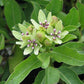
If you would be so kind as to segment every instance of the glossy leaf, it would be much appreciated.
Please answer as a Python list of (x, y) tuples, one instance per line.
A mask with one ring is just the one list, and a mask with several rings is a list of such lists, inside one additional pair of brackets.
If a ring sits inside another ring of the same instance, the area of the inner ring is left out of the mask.
[(50, 57), (48, 53), (44, 53), (39, 55), (38, 56), (37, 58), (42, 62), (42, 66), (43, 68), (47, 68), (49, 65), (50, 61)]
[(42, 84), (43, 79), (45, 75), (45, 71), (43, 70), (39, 72), (35, 79), (35, 80), (33, 84)]
[(59, 72), (58, 70), (52, 67), (48, 67), (45, 71), (45, 84), (53, 84), (58, 83), (60, 77)]
[(83, 84), (78, 77), (76, 73), (75, 73), (70, 69), (66, 67), (62, 67), (57, 70), (59, 70), (61, 79), (67, 84)]
[(31, 18), (35, 20), (36, 21), (38, 21), (38, 13), (40, 9), (40, 5), (37, 3), (32, 1), (31, 3), (32, 3), (34, 9), (33, 10), (32, 15), (31, 13)]
[(69, 34), (65, 36), (62, 40), (63, 42), (67, 42), (71, 40), (73, 40), (77, 38), (77, 36), (72, 34)]
[(21, 10), (17, 2), (14, 0), (10, 1), (12, 0), (7, 0), (7, 2), (6, 2), (4, 11), (7, 22), (7, 23), (9, 27), (11, 31), (12, 29), (12, 27), (17, 24), (21, 22)]
[(84, 65), (84, 54), (81, 54), (79, 53), (75, 50), (63, 45), (63, 46), (58, 47), (53, 49), (53, 51), (51, 51), (51, 57), (58, 62), (63, 62), (70, 65), (76, 66), (80, 66)]
[(5, 84), (12, 84), (10, 83), (15, 84), (20, 84), (24, 79), (32, 70), (40, 67), (41, 66), (41, 62), (39, 62), (39, 61), (36, 57), (35, 55), (32, 55), (25, 60), (19, 64), (18, 64), (14, 70), (14, 71), (9, 77)]
[(77, 7), (79, 10), (78, 9), (79, 13), (80, 17), (79, 15), (81, 26), (84, 27), (84, 4), (78, 3), (77, 2)]
[(72, 25), (78, 26), (79, 24), (79, 14), (77, 9), (76, 8), (72, 8), (65, 18), (64, 20), (64, 24), (65, 26)]
[(72, 25), (67, 25), (69, 26), (65, 26), (64, 29), (65, 30), (70, 31), (68, 32), (74, 31), (79, 27)]

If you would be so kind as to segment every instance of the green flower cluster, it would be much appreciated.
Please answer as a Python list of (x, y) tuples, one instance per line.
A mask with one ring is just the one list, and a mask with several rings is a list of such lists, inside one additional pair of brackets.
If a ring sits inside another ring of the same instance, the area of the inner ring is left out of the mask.
[(57, 20), (59, 19), (55, 16), (52, 16), (51, 12), (48, 13), (47, 18), (46, 16), (42, 10), (40, 10), (38, 16), (38, 22), (39, 20), (38, 24), (35, 20), (31, 19), (32, 26), (30, 23), (28, 27), (23, 24), (18, 24), (19, 28), (20, 31), (13, 30), (12, 32), (16, 39), (20, 40), (16, 42), (16, 44), (21, 45), (20, 48), (24, 48), (24, 55), (30, 54), (33, 50), (34, 52), (34, 54), (37, 55), (38, 55), (38, 54), (40, 50), (40, 49), (48, 47), (53, 45), (54, 44), (61, 44), (63, 43), (62, 39), (69, 33), (68, 31), (64, 30), (63, 29), (62, 21), (61, 20)]

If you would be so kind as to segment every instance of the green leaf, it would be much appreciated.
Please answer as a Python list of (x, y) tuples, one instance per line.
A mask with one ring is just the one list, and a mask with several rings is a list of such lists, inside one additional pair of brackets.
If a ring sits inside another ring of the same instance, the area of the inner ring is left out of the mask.
[(66, 47), (76, 50), (78, 53), (84, 52), (84, 43), (71, 42), (64, 44)]
[(15, 70), (14, 71), (9, 77), (5, 84), (20, 84), (24, 79), (32, 70), (40, 67), (41, 66), (41, 62), (37, 59), (35, 55), (32, 54), (32, 55), (22, 62), (16, 66)]
[(48, 67), (45, 71), (45, 84), (54, 84), (58, 83), (60, 77), (59, 72), (58, 70), (52, 67)]
[(65, 30), (69, 31), (70, 32), (74, 31), (79, 27), (72, 25), (67, 25), (69, 26), (65, 26), (64, 29)]
[(4, 49), (5, 45), (5, 39), (3, 35), (4, 34), (1, 34), (0, 39), (0, 50)]
[(51, 12), (53, 13), (51, 14), (56, 14), (60, 12), (62, 10), (63, 4), (63, 0), (51, 0), (50, 2), (46, 7), (47, 10)]
[(67, 84), (83, 84), (79, 78), (78, 77), (76, 73), (75, 73), (70, 69), (66, 67), (61, 67), (57, 70), (59, 70), (61, 79)]
[(11, 31), (12, 29), (12, 27), (17, 24), (21, 22), (21, 10), (17, 2), (14, 0), (10, 1), (12, 0), (7, 0), (5, 4), (5, 8), (4, 11), (7, 22), (7, 23), (9, 27)]
[(0, 84), (5, 84), (5, 81), (1, 81)]
[(79, 15), (81, 26), (84, 27), (84, 4), (82, 4), (78, 2), (77, 5), (78, 10), (79, 8), (78, 12), (79, 10)]
[(35, 20), (36, 21), (38, 21), (38, 13), (40, 9), (41, 9), (39, 4), (33, 1), (31, 2), (32, 4), (34, 9), (33, 10), (32, 15), (31, 13), (31, 18)]
[(78, 26), (79, 24), (79, 15), (78, 10), (75, 9), (77, 8), (72, 8), (65, 18), (64, 20), (64, 24), (65, 26), (72, 25)]
[(39, 72), (35, 79), (34, 83), (32, 84), (41, 84), (43, 79), (45, 75), (45, 71), (43, 70)]
[(76, 66), (80, 66), (84, 65), (84, 54), (81, 54), (79, 53), (75, 50), (68, 47), (64, 45), (53, 49), (53, 51), (51, 51), (51, 57), (58, 62), (63, 62), (70, 65)]
[(46, 19), (45, 13), (41, 10), (39, 10), (38, 19), (38, 21), (44, 23)]
[(84, 74), (84, 66), (73, 66), (69, 67), (69, 68), (74, 71), (77, 75)]
[(58, 19), (59, 17), (64, 23), (64, 20), (66, 16), (67, 15), (63, 12), (59, 12), (57, 15)]
[(2, 59), (3, 59), (1, 55), (0, 56), (0, 65), (2, 61)]
[(38, 58), (42, 63), (42, 68), (47, 68), (49, 66), (50, 60), (50, 55), (48, 53), (45, 53), (38, 55), (37, 59)]
[(21, 34), (21, 33), (14, 30), (13, 29), (12, 33), (16, 39), (21, 40), (22, 35)]
[(10, 73), (14, 71), (15, 66), (20, 63), (23, 59), (23, 51), (18, 47), (20, 46), (15, 46), (14, 53), (14, 55), (9, 58), (8, 61), (9, 65), (9, 69)]
[(69, 41), (77, 38), (77, 36), (72, 34), (69, 34), (67, 35), (62, 39), (63, 43)]
[(2, 67), (0, 65), (0, 75), (4, 73), (4, 71)]

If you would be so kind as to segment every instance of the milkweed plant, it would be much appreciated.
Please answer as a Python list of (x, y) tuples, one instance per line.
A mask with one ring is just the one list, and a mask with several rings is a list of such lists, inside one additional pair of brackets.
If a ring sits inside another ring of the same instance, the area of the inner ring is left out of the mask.
[[(25, 6), (21, 4), (20, 4), (24, 10), (22, 12), (15, 0), (12, 0), (12, 2), (11, 4), (11, 0), (7, 0), (9, 1), (6, 3), (4, 3), (5, 8), (4, 11), (5, 17), (7, 21), (8, 27), (10, 28), (11, 34), (9, 32), (9, 37), (7, 33), (8, 32), (4, 32), (5, 28), (4, 30), (0, 25), (0, 32), (4, 33), (0, 35), (0, 50), (2, 50), (4, 46), (4, 39), (5, 41), (4, 34), (6, 38), (6, 43), (9, 42), (9, 43), (14, 45), (12, 49), (9, 49), (14, 52), (7, 52), (11, 55), (8, 56), (8, 60), (7, 64), (9, 64), (9, 68), (5, 67), (8, 68), (2, 72), (2, 75), (0, 70), (0, 76), (3, 76), (1, 80), (0, 84), (20, 84), (28, 75), (32, 73), (31, 71), (37, 70), (37, 68), (39, 69), (38, 73), (31, 79), (33, 82), (32, 84), (84, 84), (84, 83), (81, 79), (79, 75), (84, 74), (84, 27), (84, 13), (83, 15), (84, 9), (84, 4), (78, 0), (77, 0), (77, 4), (73, 4), (73, 6), (67, 14), (61, 11), (62, 9), (63, 4), (63, 0), (42, 0), (44, 1), (38, 0), (25, 0), (23, 1), (27, 2), (28, 8), (27, 9), (25, 4)], [(6, 78), (5, 76), (6, 72), (8, 73), (8, 69), (10, 72), (10, 77), (9, 74)], [(3, 20), (2, 22), (0, 19), (0, 23), (3, 22), (5, 21)], [(8, 11), (10, 8), (12, 12)], [(33, 9), (33, 11), (31, 14), (31, 10)], [(21, 15), (24, 18), (20, 18)], [(0, 58), (2, 54), (3, 56), (3, 52), (0, 56)], [(1, 65), (1, 61), (0, 59), (0, 63)], [(0, 5), (4, 5), (2, 4), (0, 4)], [(64, 9), (66, 7), (65, 5)], [(29, 12), (28, 13), (28, 14), (25, 13)], [(22, 21), (19, 20), (23, 19), (22, 20)], [(8, 6), (10, 5), (11, 7)], [(25, 19), (27, 18), (28, 20)], [(11, 38), (12, 40), (9, 39)], [(8, 49), (7, 47), (6, 50)], [(2, 81), (5, 80), (7, 81)], [(29, 84), (31, 83), (26, 83)], [(16, 8), (16, 12), (15, 10)], [(0, 14), (1, 16), (1, 12)], [(10, 18), (10, 22), (9, 20)], [(1, 68), (0, 69), (1, 70), (2, 70)]]

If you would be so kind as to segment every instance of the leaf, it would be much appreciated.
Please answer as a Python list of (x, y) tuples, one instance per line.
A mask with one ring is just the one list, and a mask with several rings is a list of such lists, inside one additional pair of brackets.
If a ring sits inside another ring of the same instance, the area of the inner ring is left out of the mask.
[(9, 70), (11, 74), (13, 72), (16, 65), (20, 63), (23, 59), (23, 51), (18, 47), (20, 46), (15, 46), (14, 53), (14, 55), (9, 58), (8, 60), (9, 66)]
[(32, 54), (32, 55), (22, 62), (16, 66), (15, 70), (14, 71), (9, 77), (5, 84), (12, 84), (10, 83), (15, 84), (20, 84), (24, 79), (32, 70), (40, 67), (41, 66), (41, 62), (37, 59), (35, 55)]
[(4, 72), (3, 68), (0, 66), (0, 74), (1, 76)]
[(65, 30), (70, 31), (68, 32), (74, 31), (79, 27), (72, 25), (67, 25), (69, 26), (65, 26), (64, 29)]
[(38, 55), (37, 59), (38, 58), (42, 63), (42, 68), (47, 68), (49, 66), (50, 62), (50, 55), (48, 53), (45, 53)]
[(51, 13), (57, 15), (57, 13), (58, 13), (62, 10), (63, 4), (63, 0), (51, 0), (50, 2), (46, 7), (46, 9), (51, 12), (53, 12)]
[(45, 84), (54, 84), (58, 83), (60, 77), (59, 72), (58, 70), (52, 67), (48, 67), (45, 71)]
[(84, 18), (83, 20), (84, 16), (84, 4), (82, 4), (78, 2), (77, 5), (77, 6), (79, 13), (80, 22), (82, 27), (84, 27)]
[(41, 84), (43, 79), (45, 75), (45, 71), (43, 70), (39, 72), (35, 79), (34, 83), (32, 84)]
[(64, 20), (64, 24), (65, 26), (72, 25), (78, 26), (79, 24), (79, 14), (77, 10), (75, 10), (77, 9), (73, 7), (67, 15)]
[(61, 67), (57, 70), (59, 70), (61, 79), (67, 84), (83, 84), (80, 80), (76, 74), (77, 73), (75, 73), (70, 69), (66, 67)]
[(62, 43), (67, 42), (69, 41), (77, 38), (77, 36), (72, 34), (70, 34), (66, 35), (62, 40), (64, 42)]
[(12, 33), (15, 38), (19, 40), (21, 40), (22, 35), (21, 34), (21, 33), (14, 30), (13, 29)]
[(46, 19), (46, 17), (43, 11), (41, 10), (39, 10), (38, 19), (38, 21), (44, 23)]
[(12, 0), (7, 0), (7, 2), (6, 2), (4, 11), (7, 22), (7, 23), (9, 27), (11, 31), (12, 29), (12, 27), (17, 24), (21, 22), (21, 10), (17, 2), (14, 0), (10, 1)]
[(31, 13), (31, 18), (35, 20), (36, 21), (38, 21), (38, 13), (40, 9), (41, 9), (39, 4), (33, 1), (31, 2), (32, 4), (34, 9), (33, 10), (32, 15)]
[(52, 49), (54, 50), (50, 52), (52, 53), (50, 53), (52, 58), (58, 62), (63, 62), (70, 65), (76, 66), (80, 66), (84, 65), (84, 54), (81, 54), (79, 53), (75, 50), (68, 47), (64, 45), (59, 47)]
[(5, 81), (1, 81), (0, 84), (5, 84)]
[(58, 19), (59, 17), (64, 23), (64, 20), (66, 16), (67, 15), (63, 12), (59, 12), (57, 15)]
[(79, 53), (84, 52), (84, 43), (71, 42), (64, 44), (65, 46), (72, 49), (77, 51)]
[(84, 66), (73, 66), (69, 67), (69, 68), (74, 71), (77, 75), (84, 74)]
[(1, 34), (0, 39), (0, 50), (4, 49), (5, 45), (5, 39), (3, 35), (4, 34)]
[(2, 61), (2, 59), (3, 59), (1, 55), (0, 56), (0, 65)]

